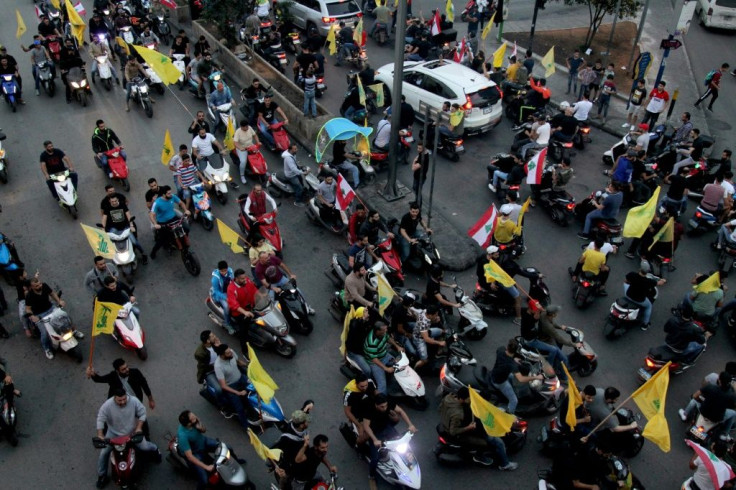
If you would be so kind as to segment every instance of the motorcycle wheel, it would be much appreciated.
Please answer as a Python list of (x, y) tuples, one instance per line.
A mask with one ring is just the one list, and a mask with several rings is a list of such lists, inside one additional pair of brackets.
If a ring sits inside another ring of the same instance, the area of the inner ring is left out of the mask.
[(214, 226), (214, 222), (205, 218), (202, 218), (202, 223), (203, 227), (205, 230), (210, 231), (212, 230)]
[(313, 324), (309, 318), (300, 314), (299, 316), (300, 318), (297, 324), (297, 332), (303, 335), (308, 335), (312, 333), (314, 327)]
[(162, 96), (165, 95), (165, 88), (163, 84), (156, 84), (156, 90), (158, 94)]
[(624, 456), (628, 458), (632, 458), (639, 454), (642, 448), (644, 443), (644, 437), (640, 437), (636, 438), (632, 446), (628, 448), (624, 451)]
[[(0, 171), (0, 183), (5, 184), (7, 184), (8, 180), (8, 177), (7, 170), (3, 169), (4, 170)], [(7, 160), (6, 163), (7, 165)]]
[(544, 410), (549, 414), (553, 414), (557, 412), (559, 403), (558, 400), (553, 397), (550, 397), (544, 406)]
[(110, 78), (108, 78), (102, 80), (102, 84), (106, 91), (110, 91), (112, 88), (112, 83)]
[(82, 107), (86, 107), (88, 103), (88, 97), (86, 92), (83, 91), (79, 93), (79, 100), (82, 106)]
[(486, 335), (488, 330), (487, 328), (485, 329), (480, 330), (474, 329), (470, 330), (466, 335), (467, 338), (471, 340), (480, 340), (484, 338)]
[(616, 325), (609, 319), (608, 319), (605, 324), (603, 329), (603, 333), (606, 338), (610, 340), (612, 340), (616, 338), (615, 332), (617, 331)]
[(458, 153), (451, 153), (449, 157), (449, 159), (453, 162), (458, 162), (460, 159), (460, 157)]
[(597, 368), (598, 362), (599, 361), (595, 360), (591, 362), (587, 362), (578, 369), (578, 373), (580, 377), (585, 377), (590, 376)]
[(144, 111), (147, 116), (147, 117), (152, 118), (153, 114), (153, 108), (150, 102), (148, 101), (144, 101), (143, 103)]
[(366, 174), (364, 181), (367, 184), (372, 184), (375, 182), (376, 178), (376, 174), (377, 173), (373, 172), (369, 174)]
[(578, 309), (583, 309), (587, 304), (587, 296), (580, 291), (582, 290), (578, 287), (575, 297), (575, 304)]
[(425, 411), (428, 407), (428, 402), (425, 395), (420, 397), (412, 397), (410, 403), (414, 409), (421, 411)]
[(275, 349), (276, 353), (285, 358), (293, 358), (295, 355), (297, 350), (296, 345), (280, 342), (276, 342)]
[(198, 276), (201, 271), (201, 266), (199, 261), (194, 252), (186, 250), (182, 252), (182, 260), (187, 271), (193, 276)]
[(7, 431), (4, 435), (7, 440), (12, 447), (17, 447), (19, 441), (17, 435), (15, 428), (11, 427)]
[(124, 178), (125, 179), (120, 179), (121, 184), (124, 191), (126, 192), (130, 191), (130, 184), (128, 179)]
[(46, 84), (44, 86), (45, 90), (49, 97), (54, 97), (56, 88), (55, 81), (51, 80)]
[(144, 346), (136, 350), (136, 353), (140, 360), (145, 361), (148, 357), (147, 348)]
[(269, 183), (266, 187), (267, 192), (273, 197), (275, 198), (279, 198), (283, 195), (282, 191), (275, 186)]
[(78, 211), (76, 205), (74, 205), (69, 207), (68, 206), (68, 210), (72, 217), (72, 218), (76, 220), (78, 216)]
[(17, 106), (15, 101), (10, 101), (11, 110), (15, 113), (17, 109)]
[(77, 346), (66, 352), (78, 363), (82, 363), (83, 357), (81, 350), (78, 346)]
[(228, 194), (226, 193), (217, 193), (216, 197), (217, 197), (218, 202), (220, 202), (220, 204), (225, 205), (227, 202), (228, 198)]

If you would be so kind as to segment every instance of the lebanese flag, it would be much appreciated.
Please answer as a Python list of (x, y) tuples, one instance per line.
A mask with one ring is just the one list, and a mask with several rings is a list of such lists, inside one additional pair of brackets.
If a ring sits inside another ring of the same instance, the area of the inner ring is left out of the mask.
[(75, 10), (82, 16), (86, 16), (86, 11), (84, 7), (81, 2), (77, 2), (74, 6)]
[(461, 63), (465, 55), (467, 48), (465, 37), (463, 37), (459, 46), (456, 50), (454, 57), (454, 61), (460, 63)]
[(355, 193), (347, 181), (341, 174), (338, 174), (337, 181), (337, 185), (336, 206), (338, 210), (346, 210), (355, 197)]
[(546, 159), (547, 149), (546, 147), (538, 151), (526, 165), (527, 177), (526, 182), (527, 184), (536, 185), (541, 184)]
[(171, 9), (175, 9), (178, 7), (177, 6), (174, 0), (160, 0), (160, 3), (165, 6)]
[(736, 477), (736, 476), (730, 466), (706, 449), (694, 442), (686, 439), (686, 444), (692, 448), (702, 461), (710, 476), (713, 483), (714, 488), (722, 488), (725, 483)]
[(487, 247), (490, 243), (496, 226), (498, 215), (496, 207), (492, 204), (478, 221), (468, 230), (467, 234), (483, 248)]
[(430, 32), (432, 36), (436, 36), (440, 34), (441, 33), (441, 29), (440, 24), (441, 20), (439, 12), (439, 10), (435, 10), (435, 14), (431, 23), (430, 28)]
[(35, 13), (36, 17), (40, 19), (41, 15), (43, 15), (41, 11), (37, 5), (34, 5)]

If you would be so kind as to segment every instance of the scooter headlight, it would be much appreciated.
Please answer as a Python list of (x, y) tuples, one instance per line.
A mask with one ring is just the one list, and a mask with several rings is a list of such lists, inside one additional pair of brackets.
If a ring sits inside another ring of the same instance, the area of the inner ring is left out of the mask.
[(142, 86), (141, 84), (138, 88), (141, 94), (142, 93), (147, 93), (148, 91), (148, 86), (144, 84)]
[(436, 254), (438, 260), (440, 259), (440, 255), (439, 250), (435, 250), (435, 254)]
[(80, 84), (83, 87), (87, 86), (87, 80), (85, 79), (83, 79)]
[(70, 340), (73, 336), (73, 332), (71, 330), (62, 335), (62, 341), (66, 341)]
[(409, 447), (408, 444), (404, 443), (402, 444), (401, 444), (396, 447), (396, 451), (401, 454), (405, 454)]
[[(127, 462), (122, 461), (118, 463), (118, 467), (120, 471), (125, 471), (127, 468)], [(115, 445), (114, 448), (116, 451), (121, 452), (125, 450), (125, 445)]]
[(3, 149), (0, 149), (0, 159), (4, 158), (6, 153), (7, 152)]
[(260, 318), (256, 320), (255, 321), (256, 324), (261, 326), (265, 326), (265, 321), (262, 319)]
[(71, 82), (72, 87), (76, 89), (80, 88), (80, 85), (76, 82)]

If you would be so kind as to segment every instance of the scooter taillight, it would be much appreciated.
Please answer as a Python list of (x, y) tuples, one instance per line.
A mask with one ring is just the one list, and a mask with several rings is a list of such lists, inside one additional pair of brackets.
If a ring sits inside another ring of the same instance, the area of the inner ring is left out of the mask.
[(702, 213), (698, 212), (695, 213), (695, 218), (699, 219), (703, 217)]
[(645, 361), (646, 366), (649, 368), (653, 368), (657, 367), (657, 363), (653, 361), (650, 357), (647, 357)]
[(590, 132), (590, 127), (581, 127), (580, 130), (581, 133), (585, 134), (589, 134)]
[(476, 283), (475, 288), (478, 291), (482, 291), (482, 288), (479, 283)]
[(520, 185), (511, 185), (510, 187), (509, 185), (509, 190), (516, 191), (518, 191), (520, 189)]
[(576, 204), (571, 202), (566, 205), (567, 210), (572, 211), (574, 210), (575, 205)]
[(463, 145), (463, 141), (464, 140), (460, 139), (455, 142), (455, 146), (461, 146)]
[(582, 284), (582, 286), (588, 288), (586, 287), (590, 287), (591, 283), (587, 281), (584, 281)]
[(562, 147), (567, 148), (571, 148), (573, 147), (573, 143), (571, 142), (564, 142), (563, 144), (562, 142)]
[(439, 436), (438, 439), (441, 444), (443, 444), (447, 445), (447, 441), (441, 436)]

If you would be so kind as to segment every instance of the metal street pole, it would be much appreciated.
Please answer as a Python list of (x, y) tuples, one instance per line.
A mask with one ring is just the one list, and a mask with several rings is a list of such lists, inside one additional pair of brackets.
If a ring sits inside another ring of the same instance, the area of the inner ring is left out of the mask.
[(398, 148), (399, 140), (400, 113), (402, 89), (405, 42), (406, 19), (407, 13), (407, 0), (399, 0), (398, 4), (398, 8), (394, 15), (397, 15), (394, 68), (393, 77), (393, 86), (391, 92), (392, 99), (391, 110), (391, 131), (389, 147), (389, 162), (387, 182), (382, 194), (385, 199), (390, 200), (395, 199), (398, 194), (396, 185), (397, 175)]
[(621, 4), (621, 0), (617, 0), (616, 8), (614, 13), (614, 17), (608, 41), (605, 56), (610, 57), (611, 51), (611, 47), (613, 40), (614, 35), (617, 22), (620, 15)]
[(434, 185), (435, 181), (436, 161), (437, 148), (438, 144), (440, 122), (442, 115), (439, 111), (436, 113), (433, 149), (431, 156), (431, 161), (432, 171), (430, 187), (428, 211), (427, 216), (427, 227), (431, 228), (432, 209)]
[[(674, 16), (674, 24), (670, 31), (668, 38), (668, 42), (674, 40), (677, 29), (678, 23), (685, 3), (681, 0), (679, 3), (679, 7), (675, 9)], [(662, 79), (666, 66), (666, 60), (669, 56), (670, 52), (669, 44), (664, 50), (662, 58), (658, 72), (654, 83), (654, 87), (657, 87), (659, 83)]]
[(636, 48), (640, 40), (649, 8), (650, 0), (646, 0), (645, 3), (640, 21), (635, 39), (633, 45), (629, 61), (626, 67), (634, 73), (632, 65)]
[(533, 49), (533, 42), (537, 18), (539, 7), (540, 0), (535, 0), (533, 15), (532, 22), (530, 30), (529, 45), (528, 49), (531, 50)]

